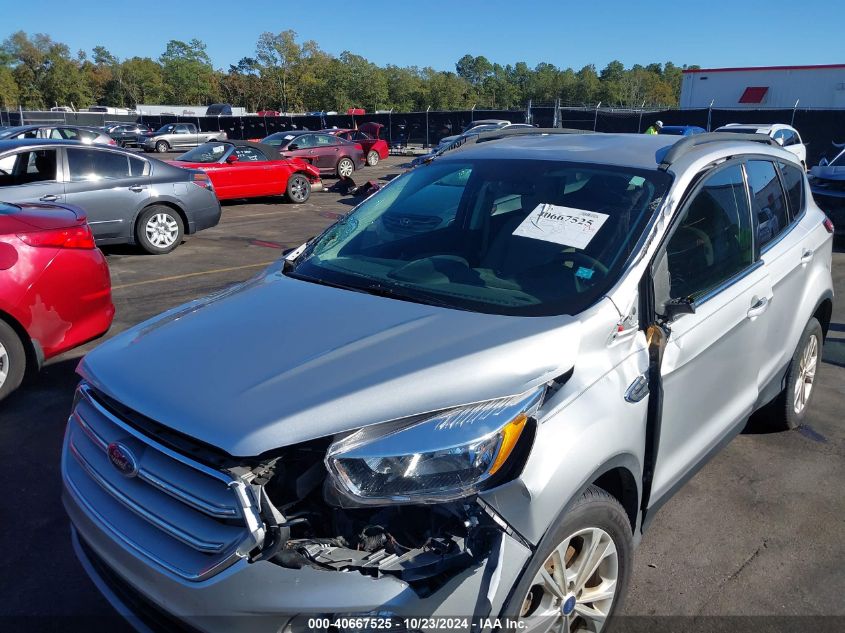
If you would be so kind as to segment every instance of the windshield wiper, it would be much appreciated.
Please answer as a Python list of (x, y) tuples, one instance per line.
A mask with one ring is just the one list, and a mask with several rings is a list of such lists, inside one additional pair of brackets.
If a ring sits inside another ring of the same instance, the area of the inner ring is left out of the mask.
[(366, 286), (350, 286), (348, 288), (369, 294), (405, 301), (454, 309), (463, 310), (463, 308), (458, 307), (447, 301), (427, 296), (423, 297), (400, 292), (396, 288), (378, 283), (374, 283)]

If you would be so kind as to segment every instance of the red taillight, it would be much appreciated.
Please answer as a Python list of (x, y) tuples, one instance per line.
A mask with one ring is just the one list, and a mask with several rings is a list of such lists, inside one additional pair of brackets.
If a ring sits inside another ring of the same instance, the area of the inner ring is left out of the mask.
[(117, 145), (116, 141), (114, 139), (110, 139), (108, 142), (109, 145)]
[(76, 249), (95, 249), (95, 242), (90, 227), (86, 225), (19, 234), (18, 238), (29, 246)]
[(823, 224), (828, 233), (833, 234), (835, 229), (833, 222), (827, 217), (824, 218)]
[(192, 173), (192, 182), (196, 185), (209, 190), (213, 190), (213, 186), (211, 181), (209, 177), (206, 173), (202, 172)]
[(359, 143), (355, 143), (357, 144), (355, 146), (357, 150), (363, 151), (363, 146)]

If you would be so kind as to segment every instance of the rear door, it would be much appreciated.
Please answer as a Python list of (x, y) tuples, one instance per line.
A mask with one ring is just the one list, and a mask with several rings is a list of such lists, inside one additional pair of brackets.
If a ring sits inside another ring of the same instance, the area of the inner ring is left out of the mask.
[(144, 159), (121, 152), (92, 146), (86, 147), (64, 147), (66, 159), (65, 189), (67, 202), (78, 206), (85, 210), (95, 238), (99, 240), (115, 240), (128, 239), (131, 235), (131, 224), (137, 213), (146, 203), (150, 195), (149, 165)]
[(758, 399), (758, 371), (765, 358), (766, 326), (762, 319), (772, 301), (772, 286), (764, 262), (756, 257), (752, 221), (742, 163), (734, 160), (705, 175), (689, 196), (654, 263), (652, 272), (656, 311), (661, 315), (670, 301), (692, 297), (696, 313), (678, 316), (669, 326), (671, 331), (664, 350), (661, 368), (663, 404), (651, 498), (654, 503), (666, 495), (716, 449), (723, 440), (739, 430)]
[(65, 201), (65, 193), (64, 184), (61, 180), (61, 155), (57, 147), (49, 148), (29, 148), (8, 152), (0, 156), (0, 200), (11, 202), (42, 202), (61, 203)]
[(314, 150), (315, 159), (314, 164), (322, 170), (330, 170), (334, 169), (340, 159), (342, 147), (344, 141), (332, 135), (326, 134), (316, 134), (316, 146)]
[(807, 242), (807, 232), (800, 222), (804, 212), (803, 171), (796, 166), (762, 159), (748, 161), (745, 166), (751, 195), (752, 211), (757, 220), (756, 231), (762, 259), (766, 262), (773, 289), (772, 307), (764, 318), (768, 332), (769, 355), (763, 359), (760, 371), (761, 388), (779, 389), (780, 382), (797, 342), (789, 340), (794, 326), (795, 301), (802, 296), (814, 254), (812, 248)]

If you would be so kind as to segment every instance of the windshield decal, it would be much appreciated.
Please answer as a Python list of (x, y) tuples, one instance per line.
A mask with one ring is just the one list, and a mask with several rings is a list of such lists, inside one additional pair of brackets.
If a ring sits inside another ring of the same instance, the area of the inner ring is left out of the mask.
[(608, 215), (575, 208), (555, 205), (547, 203), (542, 203), (535, 207), (513, 233), (513, 235), (550, 242), (583, 250), (590, 242), (607, 219)]

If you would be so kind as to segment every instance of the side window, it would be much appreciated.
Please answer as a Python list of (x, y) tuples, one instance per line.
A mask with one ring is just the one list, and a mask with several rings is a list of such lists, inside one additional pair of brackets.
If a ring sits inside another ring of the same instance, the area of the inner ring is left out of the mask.
[(789, 208), (790, 218), (793, 219), (800, 215), (804, 207), (804, 177), (803, 170), (795, 166), (782, 162), (778, 162), (784, 186), (787, 194)]
[(655, 293), (658, 307), (672, 299), (697, 298), (717, 287), (753, 262), (753, 245), (750, 216), (741, 165), (732, 165), (706, 177), (701, 186), (686, 206), (656, 266), (655, 281)]
[(3, 157), (0, 161), (0, 185), (6, 186), (21, 185), (40, 182), (57, 181), (57, 154), (56, 150), (44, 150), (25, 151)]
[(71, 182), (94, 181), (105, 179), (119, 179), (129, 177), (129, 163), (126, 155), (107, 151), (101, 151), (94, 149), (86, 149), (68, 148), (67, 152), (69, 173)]
[(189, 130), (187, 126), (183, 125), (177, 125), (174, 132), (177, 134), (188, 134)]
[(291, 141), (291, 143), (296, 144), (300, 150), (301, 149), (311, 148), (315, 146), (315, 136), (310, 134), (309, 134), (299, 136)]
[(316, 144), (319, 146), (326, 146), (338, 144), (338, 139), (333, 136), (325, 134), (319, 134), (315, 135), (316, 139)]
[(760, 247), (764, 246), (782, 232), (789, 223), (789, 218), (784, 194), (773, 163), (765, 160), (749, 160), (746, 165), (746, 171), (751, 194), (752, 210), (757, 222), (757, 237)]
[(52, 136), (52, 138), (63, 138), (69, 140), (78, 140), (81, 138), (81, 134), (76, 130), (69, 128), (59, 128), (58, 130), (54, 130), (54, 134), (56, 131), (61, 136)]
[(239, 161), (252, 162), (265, 161), (266, 157), (261, 153), (255, 149), (250, 147), (239, 146), (234, 148), (234, 152), (238, 157)]
[(147, 162), (141, 159), (137, 158), (129, 157), (130, 176), (135, 177), (148, 175), (149, 171)]

